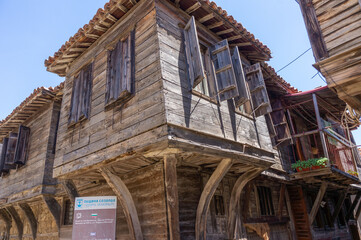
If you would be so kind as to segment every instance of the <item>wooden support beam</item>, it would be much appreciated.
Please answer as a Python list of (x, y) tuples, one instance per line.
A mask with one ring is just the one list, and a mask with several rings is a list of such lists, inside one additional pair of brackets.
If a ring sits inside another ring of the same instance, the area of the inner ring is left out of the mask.
[(333, 213), (331, 219), (331, 226), (333, 226), (334, 222), (339, 214), (342, 208), (342, 206), (347, 195), (347, 191), (342, 191), (340, 195), (339, 196), (338, 200)]
[(250, 42), (242, 42), (244, 43), (240, 43), (230, 44), (231, 47), (243, 47), (250, 46), (253, 44)]
[(86, 32), (85, 37), (97, 40), (99, 37), (99, 36), (95, 34), (91, 34), (87, 33)]
[(119, 3), (115, 6), (123, 12), (123, 13), (127, 13), (128, 11), (128, 9), (121, 3)]
[(317, 100), (317, 95), (313, 93), (312, 95), (314, 106), (314, 108), (316, 116), (318, 127), (319, 132), (320, 130), (320, 136), (323, 149), (323, 150), (325, 157), (329, 159), (328, 164), (329, 167), (331, 163), (330, 162), (329, 156), (326, 143), (324, 132), (322, 130), (322, 121), (321, 119), (319, 110)]
[(209, 28), (210, 30), (224, 25), (224, 22), (220, 21), (221, 22), (217, 22), (211, 25), (207, 26), (208, 30)]
[(0, 209), (0, 218), (4, 221), (6, 228), (6, 237), (8, 237), (4, 239), (8, 240), (10, 236), (10, 230), (12, 226), (12, 220), (11, 215), (5, 210), (7, 209)]
[(18, 204), (20, 208), (23, 212), (28, 221), (31, 228), (32, 233), (33, 237), (34, 240), (36, 239), (38, 223), (32, 210), (30, 206), (26, 203), (22, 203)]
[(210, 203), (215, 192), (219, 184), (223, 178), (229, 170), (233, 164), (232, 160), (227, 158), (222, 160), (217, 167), (206, 184), (202, 192), (197, 209), (196, 216), (195, 233), (196, 231), (196, 240), (206, 240), (206, 234), (207, 216), (209, 208)]
[(178, 7), (180, 6), (180, 1), (182, 0), (175, 0), (175, 4), (177, 8)]
[(235, 239), (236, 218), (240, 212), (240, 209), (237, 209), (238, 204), (240, 199), (241, 193), (244, 187), (250, 181), (259, 175), (263, 170), (257, 169), (255, 169), (245, 173), (238, 178), (232, 190), (230, 202), (228, 210), (228, 238), (231, 239)]
[(358, 220), (359, 216), (360, 218), (361, 208), (361, 202), (358, 207), (356, 212), (355, 219)]
[(137, 4), (137, 0), (130, 0), (130, 2), (133, 6)]
[(198, 21), (203, 24), (205, 22), (210, 20), (214, 18), (214, 14), (212, 13), (209, 14), (199, 19)]
[(132, 197), (127, 187), (121, 179), (110, 171), (108, 167), (101, 167), (100, 171), (102, 175), (108, 184), (117, 196), (123, 209), (127, 222), (129, 230), (130, 235), (132, 240), (142, 240), (143, 236), (140, 223), (135, 205)]
[(114, 16), (110, 14), (106, 14), (106, 16), (105, 17), (109, 20), (113, 22), (116, 22), (118, 19), (114, 17)]
[(279, 200), (278, 207), (278, 215), (277, 213), (278, 218), (281, 218), (285, 200), (285, 195), (286, 185), (284, 184), (281, 185)]
[(177, 170), (176, 172), (177, 164), (177, 160), (174, 155), (164, 156), (164, 164), (165, 186), (166, 193), (167, 213), (168, 218), (169, 236), (169, 240), (180, 240), (179, 217), (179, 203), (178, 199), (177, 176)]
[(241, 35), (237, 35), (235, 36), (234, 36), (227, 38), (228, 42), (234, 41), (237, 40), (242, 39), (242, 36)]
[(15, 223), (17, 230), (18, 234), (18, 238), (21, 240), (23, 235), (23, 230), (24, 226), (22, 221), (16, 210), (13, 206), (8, 206), (10, 207), (6, 207), (7, 212), (11, 215), (12, 218)]
[(222, 35), (234, 32), (234, 29), (232, 28), (227, 29), (222, 31), (220, 31), (215, 34), (219, 35)]
[(69, 198), (73, 204), (74, 206), (75, 204), (75, 198), (80, 196), (79, 195), (78, 192), (74, 183), (72, 180), (64, 180), (63, 182), (62, 180), (62, 185)]
[(354, 210), (356, 207), (361, 197), (361, 191), (357, 192), (357, 194), (352, 204), (345, 217), (347, 222), (348, 220), (349, 222), (349, 220), (353, 214)]
[(61, 207), (57, 200), (53, 197), (51, 196), (47, 196), (43, 195), (43, 199), (47, 207), (54, 219), (59, 230), (61, 226), (60, 218), (61, 220)]
[(185, 12), (188, 14), (190, 14), (194, 12), (200, 8), (201, 7), (201, 3), (197, 1), (196, 3), (187, 9), (186, 10)]
[(102, 32), (105, 32), (109, 29), (102, 27), (101, 27), (98, 25), (94, 25), (94, 29)]
[(310, 225), (312, 225), (318, 211), (323, 198), (325, 194), (327, 189), (327, 185), (329, 185), (325, 182), (322, 182), (321, 186), (318, 192), (317, 196), (310, 213), (309, 216), (309, 221)]

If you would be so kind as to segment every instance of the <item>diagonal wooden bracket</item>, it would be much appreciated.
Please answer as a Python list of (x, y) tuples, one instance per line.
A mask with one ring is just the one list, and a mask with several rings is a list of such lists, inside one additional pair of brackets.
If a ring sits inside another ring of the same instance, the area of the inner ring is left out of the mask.
[(75, 204), (75, 198), (80, 196), (79, 195), (77, 189), (73, 181), (71, 180), (65, 180), (61, 182), (62, 185), (70, 200), (73, 204), (74, 206)]
[(347, 191), (343, 191), (339, 196), (338, 200), (333, 213), (331, 219), (331, 225), (332, 227), (334, 223), (342, 208), (342, 206), (347, 195)]
[(52, 215), (55, 221), (59, 231), (60, 228), (61, 226), (60, 218), (61, 220), (61, 207), (57, 200), (54, 197), (50, 196), (43, 195), (43, 199), (45, 203), (46, 204), (48, 209)]
[(12, 226), (12, 218), (11, 216), (6, 209), (0, 209), (0, 218), (5, 222), (6, 228), (6, 237), (7, 237), (6, 239), (8, 240), (10, 236), (10, 230)]
[(197, 209), (196, 216), (195, 233), (196, 231), (196, 240), (206, 240), (206, 233), (207, 215), (209, 208), (210, 203), (213, 196), (219, 184), (229, 170), (233, 166), (233, 161), (230, 159), (223, 159), (219, 164), (215, 170), (206, 184), (202, 192)]
[(321, 186), (318, 192), (316, 199), (314, 203), (311, 211), (309, 215), (309, 224), (312, 225), (318, 211), (321, 204), (323, 198), (326, 192), (328, 184), (326, 182), (322, 182)]
[(134, 201), (127, 187), (121, 179), (121, 178), (114, 174), (106, 167), (101, 167), (100, 171), (102, 175), (108, 184), (117, 196), (123, 209), (127, 222), (130, 234), (132, 240), (143, 240), (143, 235), (139, 219), (135, 205)]
[(232, 190), (230, 202), (229, 206), (228, 223), (228, 238), (230, 239), (234, 239), (234, 235), (236, 226), (236, 218), (238, 214), (239, 210), (237, 208), (241, 195), (241, 193), (243, 189), (249, 181), (250, 181), (259, 175), (263, 170), (257, 169), (255, 169), (245, 173), (238, 178)]
[(18, 234), (19, 239), (21, 240), (23, 235), (23, 230), (24, 226), (22, 221), (16, 210), (13, 206), (8, 206), (10, 207), (6, 207), (6, 209), (11, 216), (14, 221), (17, 228)]
[(30, 225), (33, 237), (33, 239), (36, 239), (38, 223), (32, 210), (30, 206), (26, 203), (20, 203), (18, 205), (23, 212), (28, 221)]
[(351, 217), (353, 214), (354, 210), (356, 207), (361, 197), (361, 191), (360, 191), (358, 192), (357, 193), (357, 194), (350, 208), (347, 213), (345, 219), (346, 217), (346, 221), (349, 221)]

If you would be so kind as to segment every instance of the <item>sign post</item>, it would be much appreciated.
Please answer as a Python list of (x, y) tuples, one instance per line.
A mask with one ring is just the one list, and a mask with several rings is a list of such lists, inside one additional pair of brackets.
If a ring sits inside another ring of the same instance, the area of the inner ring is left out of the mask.
[(73, 225), (72, 240), (115, 240), (116, 226), (116, 214), (117, 200), (116, 196), (100, 196), (98, 197), (77, 197), (75, 200), (74, 216)]

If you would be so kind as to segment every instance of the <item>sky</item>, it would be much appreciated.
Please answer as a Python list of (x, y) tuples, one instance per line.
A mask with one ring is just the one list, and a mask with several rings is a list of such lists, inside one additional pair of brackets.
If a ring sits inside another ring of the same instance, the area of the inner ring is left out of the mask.
[[(2, 26), (2, 34), (0, 41), (0, 119), (4, 119), (8, 115), (37, 87), (43, 86), (47, 87), (56, 86), (65, 80), (55, 74), (47, 72), (44, 66), (44, 60), (51, 56), (72, 36), (93, 17), (99, 7), (103, 7), (108, 0), (70, 0), (52, 1), (46, 0), (20, 1), (12, 1), (0, 0), (0, 26)], [(296, 0), (216, 0), (214, 1), (231, 15), (257, 38), (272, 50), (272, 58), (269, 63), (277, 71), (283, 67), (310, 48), (310, 44), (300, 10)], [(311, 65), (315, 62), (311, 49), (292, 64), (278, 73), (293, 86), (303, 91), (326, 85), (319, 76), (315, 75), (318, 71)], [(357, 143), (361, 145), (361, 130), (356, 130), (354, 134)]]

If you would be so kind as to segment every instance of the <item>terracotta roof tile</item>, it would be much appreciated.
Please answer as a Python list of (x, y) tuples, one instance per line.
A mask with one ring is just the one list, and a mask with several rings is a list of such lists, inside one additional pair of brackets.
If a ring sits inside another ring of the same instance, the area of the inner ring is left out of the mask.
[(268, 64), (266, 63), (263, 64), (263, 65), (267, 70), (270, 75), (274, 81), (275, 80), (276, 80), (278, 84), (284, 88), (289, 94), (295, 93), (299, 93), (300, 91), (296, 88), (294, 87), (280, 76), (276, 73), (275, 69)]

